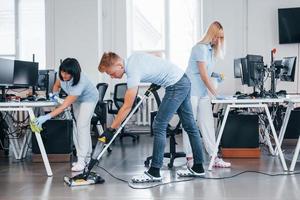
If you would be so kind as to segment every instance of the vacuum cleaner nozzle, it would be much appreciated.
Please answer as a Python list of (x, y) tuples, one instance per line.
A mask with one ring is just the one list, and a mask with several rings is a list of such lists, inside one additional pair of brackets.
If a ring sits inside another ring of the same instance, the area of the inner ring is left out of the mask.
[(87, 176), (89, 177), (84, 177), (84, 175), (82, 174), (80, 174), (71, 178), (67, 176), (64, 177), (64, 182), (70, 187), (79, 186), (90, 185), (97, 184), (101, 184), (105, 182), (105, 180), (100, 176), (94, 172), (92, 172)]

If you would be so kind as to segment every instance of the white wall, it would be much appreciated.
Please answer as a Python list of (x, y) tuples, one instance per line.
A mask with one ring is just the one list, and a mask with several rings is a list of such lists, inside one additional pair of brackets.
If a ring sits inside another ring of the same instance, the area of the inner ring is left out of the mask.
[(275, 59), (280, 59), (285, 56), (297, 56), (298, 62), (297, 61), (296, 81), (292, 83), (283, 82), (279, 82), (277, 86), (278, 89), (285, 89), (289, 92), (299, 92), (299, 86), (300, 82), (298, 81), (300, 77), (299, 72), (299, 58), (300, 54), (299, 49), (299, 44), (291, 44), (279, 45), (278, 34), (277, 9), (285, 7), (300, 7), (300, 0), (252, 0), (204, 0), (204, 27), (206, 27), (214, 20), (219, 20), (224, 25), (225, 35), (227, 42), (227, 52), (225, 60), (217, 62), (217, 71), (225, 73), (225, 82), (218, 89), (224, 94), (231, 94), (238, 90), (244, 90), (251, 91), (251, 89), (241, 87), (240, 80), (233, 80), (233, 59), (246, 56), (246, 54), (258, 54), (264, 56), (265, 64), (270, 64), (270, 52), (272, 48), (276, 48), (278, 53), (276, 54)]
[[(128, 55), (129, 44), (128, 39), (128, 25), (127, 20), (128, 6), (125, 5), (131, 0), (53, 0), (51, 1), (45, 1), (46, 13), (46, 63), (48, 68), (57, 68), (59, 64), (59, 60), (69, 56), (77, 58), (80, 62), (83, 69), (95, 83), (102, 81), (107, 82), (111, 85), (108, 93), (113, 90), (113, 85), (117, 82), (104, 75), (100, 75), (97, 68), (101, 56), (104, 51), (114, 51), (124, 57)], [(296, 81), (293, 83), (287, 83), (279, 82), (278, 89), (286, 89), (290, 92), (300, 92), (299, 69), (299, 44), (293, 44), (279, 45), (278, 40), (277, 9), (283, 7), (291, 7), (300, 6), (299, 0), (232, 0), (203, 0), (203, 12), (204, 30), (213, 20), (219, 20), (224, 26), (227, 45), (227, 53), (225, 59), (217, 62), (216, 71), (225, 72), (225, 82), (218, 87), (223, 94), (231, 94), (238, 90), (247, 90), (251, 91), (251, 89), (240, 85), (240, 80), (233, 78), (233, 58), (243, 57), (247, 54), (262, 54), (266, 63), (269, 64), (270, 58), (270, 50), (275, 47), (277, 50), (276, 58), (280, 59), (285, 56), (298, 56), (296, 76)]]
[(82, 69), (95, 84), (103, 79), (97, 69), (100, 58), (102, 54), (102, 31), (103, 33), (102, 24), (102, 0), (54, 0), (50, 1), (45, 1), (46, 17), (46, 64), (48, 68), (53, 68), (58, 69), (59, 64), (61, 59), (68, 57), (74, 57), (80, 62)]
[[(102, 0), (103, 12), (103, 52), (112, 51), (120, 55), (121, 57), (126, 58), (128, 55), (129, 42), (128, 41), (127, 11), (127, 0)], [(104, 78), (103, 81), (108, 83), (109, 87), (106, 95), (112, 93), (114, 89), (114, 84), (121, 82), (125, 82), (124, 78), (121, 80), (111, 79), (108, 75), (103, 75)]]

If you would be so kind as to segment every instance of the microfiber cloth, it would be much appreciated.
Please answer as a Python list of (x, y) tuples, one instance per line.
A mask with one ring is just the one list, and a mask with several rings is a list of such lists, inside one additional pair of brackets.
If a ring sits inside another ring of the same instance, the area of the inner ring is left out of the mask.
[(36, 122), (35, 124), (35, 119), (34, 119), (30, 121), (30, 127), (32, 131), (32, 132), (39, 133), (43, 130), (41, 127), (37, 126)]

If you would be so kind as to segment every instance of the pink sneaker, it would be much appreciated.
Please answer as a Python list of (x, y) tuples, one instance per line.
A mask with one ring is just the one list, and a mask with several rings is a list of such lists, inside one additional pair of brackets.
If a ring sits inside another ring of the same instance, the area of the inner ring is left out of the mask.
[(216, 157), (214, 162), (213, 167), (220, 168), (230, 168), (231, 167), (231, 163), (223, 161), (223, 159)]

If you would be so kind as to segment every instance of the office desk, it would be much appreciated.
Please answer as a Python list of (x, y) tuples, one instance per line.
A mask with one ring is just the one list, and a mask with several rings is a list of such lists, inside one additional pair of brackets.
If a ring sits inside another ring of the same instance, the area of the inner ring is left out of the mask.
[[(33, 110), (33, 108), (38, 107), (53, 107), (57, 106), (57, 103), (53, 102), (45, 101), (46, 102), (40, 101), (36, 102), (0, 102), (0, 111), (27, 111), (31, 120), (33, 120), (35, 117)], [(16, 141), (12, 140), (10, 140), (16, 159), (20, 159), (24, 157), (26, 153), (27, 143), (30, 139), (31, 138), (31, 134), (25, 134), (25, 136), (21, 145)], [(39, 133), (35, 132), (34, 134), (35, 134), (42, 157), (46, 171), (48, 176), (52, 176), (53, 175), (48, 159), (43, 143), (41, 137)]]
[[(232, 98), (228, 99), (222, 100), (213, 99), (211, 102), (215, 104), (225, 104), (226, 106), (224, 117), (219, 131), (215, 147), (214, 148), (213, 155), (211, 158), (208, 169), (210, 172), (212, 169), (213, 163), (216, 157), (217, 157), (218, 147), (220, 143), (224, 129), (228, 116), (230, 109), (235, 108), (263, 108), (267, 116), (271, 130), (279, 155), (283, 168), (283, 170), (288, 171), (287, 167), (281, 148), (276, 132), (274, 126), (268, 107), (268, 104), (273, 103), (284, 103), (285, 99), (284, 98), (272, 99), (239, 99)], [(269, 147), (271, 147), (271, 151), (273, 149), (269, 140)]]

